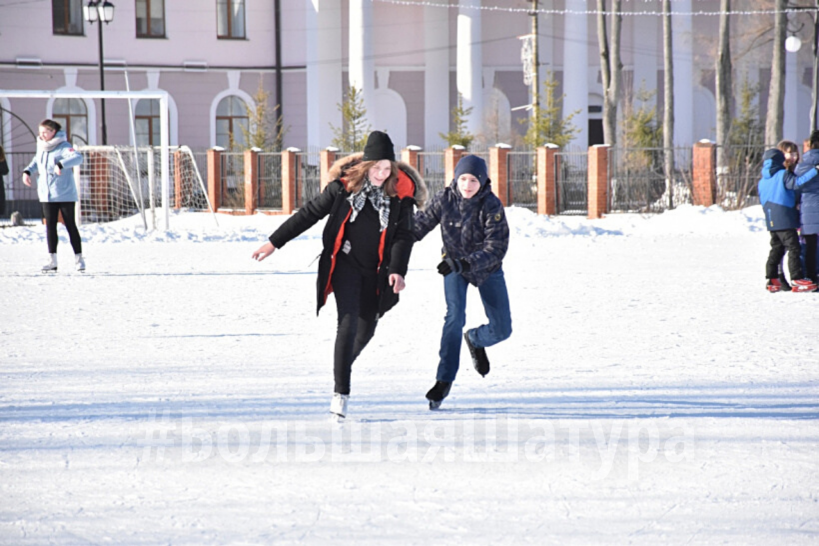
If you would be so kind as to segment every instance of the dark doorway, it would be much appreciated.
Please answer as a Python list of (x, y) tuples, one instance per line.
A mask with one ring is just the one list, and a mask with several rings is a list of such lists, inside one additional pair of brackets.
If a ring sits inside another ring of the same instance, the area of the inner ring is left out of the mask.
[(592, 146), (600, 144), (604, 144), (604, 137), (603, 124), (602, 119), (589, 119), (588, 124), (588, 141), (589, 146)]

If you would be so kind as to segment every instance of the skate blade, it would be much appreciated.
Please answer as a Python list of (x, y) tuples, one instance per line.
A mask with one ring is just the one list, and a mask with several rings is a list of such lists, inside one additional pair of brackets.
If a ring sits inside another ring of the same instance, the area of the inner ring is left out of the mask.
[(431, 401), (430, 399), (429, 404), (429, 409), (432, 410), (436, 410), (441, 407), (442, 401)]
[(344, 423), (345, 421), (345, 416), (339, 414), (333, 413), (331, 413), (329, 419), (328, 417), (329, 422), (334, 423)]
[(792, 290), (794, 292), (815, 292), (817, 289), (817, 285), (809, 285), (811, 286), (807, 286), (793, 287)]

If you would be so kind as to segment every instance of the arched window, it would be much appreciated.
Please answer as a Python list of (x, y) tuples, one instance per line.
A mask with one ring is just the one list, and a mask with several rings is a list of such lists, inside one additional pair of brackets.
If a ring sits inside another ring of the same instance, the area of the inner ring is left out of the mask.
[(237, 96), (230, 95), (222, 99), (217, 106), (216, 117), (216, 145), (229, 149), (237, 148), (242, 150), (245, 145), (245, 133), (249, 127), (249, 122), (247, 108), (244, 101)]
[(67, 140), (76, 146), (88, 144), (88, 118), (86, 105), (82, 100), (75, 98), (57, 98), (54, 102), (52, 110), (52, 118), (61, 124), (66, 134)]
[(156, 146), (160, 144), (160, 107), (158, 99), (142, 99), (137, 104), (135, 111), (135, 124), (136, 144), (139, 146)]

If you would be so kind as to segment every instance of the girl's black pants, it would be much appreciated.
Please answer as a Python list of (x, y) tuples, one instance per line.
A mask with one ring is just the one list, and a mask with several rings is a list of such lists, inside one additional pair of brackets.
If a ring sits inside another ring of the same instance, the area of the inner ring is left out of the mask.
[(47, 241), (49, 254), (53, 254), (57, 252), (58, 238), (57, 229), (59, 214), (61, 212), (65, 226), (68, 232), (70, 242), (75, 254), (82, 254), (82, 246), (80, 234), (75, 221), (75, 202), (42, 202), (43, 213), (46, 221)]
[(378, 309), (377, 276), (365, 276), (355, 267), (340, 259), (338, 259), (332, 277), (332, 285), (338, 312), (337, 333), (334, 352), (334, 369), (335, 393), (350, 394), (350, 381), (352, 364), (373, 336), (377, 325)]

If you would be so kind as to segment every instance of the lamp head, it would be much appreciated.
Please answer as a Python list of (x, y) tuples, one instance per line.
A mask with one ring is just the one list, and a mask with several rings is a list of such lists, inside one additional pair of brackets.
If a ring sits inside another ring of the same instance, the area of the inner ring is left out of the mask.
[(98, 6), (98, 2), (95, 0), (90, 0), (83, 8), (84, 20), (92, 24), (99, 20)]
[(100, 20), (106, 23), (112, 22), (114, 17), (114, 5), (107, 0), (98, 3), (98, 8)]
[(785, 49), (789, 52), (797, 52), (801, 47), (801, 42), (800, 38), (794, 35), (791, 35), (786, 39), (785, 44)]

